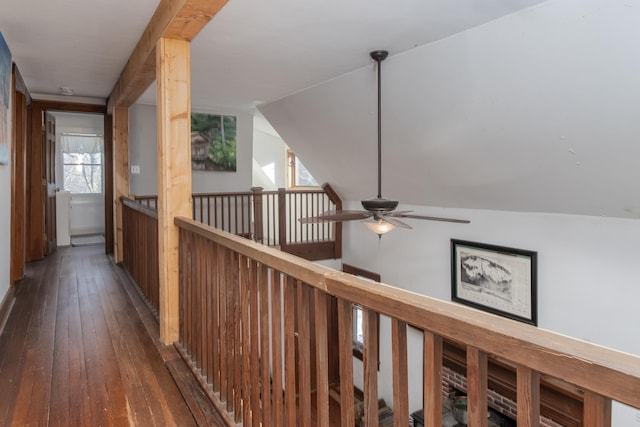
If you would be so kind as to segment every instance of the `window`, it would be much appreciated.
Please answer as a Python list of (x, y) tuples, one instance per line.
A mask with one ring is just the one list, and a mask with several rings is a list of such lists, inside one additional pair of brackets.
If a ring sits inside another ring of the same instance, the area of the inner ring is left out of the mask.
[(95, 134), (66, 133), (61, 135), (62, 162), (63, 164), (63, 189), (72, 193), (97, 194), (102, 193), (103, 165), (102, 167), (103, 147), (103, 137)]
[(288, 173), (287, 182), (288, 188), (303, 187), (317, 187), (319, 186), (317, 182), (299, 159), (298, 160), (292, 151), (288, 150), (287, 155)]
[[(353, 304), (353, 356), (363, 361), (363, 348), (364, 344), (363, 327), (363, 310), (361, 306), (357, 304)], [(344, 272), (349, 273), (362, 278), (378, 282), (380, 282), (381, 278), (379, 274), (358, 268), (347, 264), (343, 264), (342, 269)], [(375, 345), (377, 345), (379, 354), (379, 329), (380, 317), (377, 313), (378, 321), (378, 334), (377, 332), (378, 339)]]

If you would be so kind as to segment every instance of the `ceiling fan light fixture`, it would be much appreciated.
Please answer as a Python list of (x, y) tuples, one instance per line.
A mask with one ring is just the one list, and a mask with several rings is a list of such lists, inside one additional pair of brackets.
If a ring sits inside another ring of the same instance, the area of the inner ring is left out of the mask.
[(394, 225), (382, 219), (370, 218), (361, 222), (371, 231), (380, 236), (391, 231), (396, 227)]

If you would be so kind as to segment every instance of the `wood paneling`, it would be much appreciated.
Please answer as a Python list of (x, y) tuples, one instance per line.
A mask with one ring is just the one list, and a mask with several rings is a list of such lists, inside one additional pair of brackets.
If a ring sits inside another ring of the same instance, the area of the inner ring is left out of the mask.
[(107, 110), (111, 111), (115, 107), (130, 107), (156, 78), (156, 53), (157, 43), (162, 37), (167, 38), (186, 41), (191, 41), (221, 8), (226, 4), (226, 0), (162, 0), (158, 6), (127, 63), (109, 98)]
[(160, 327), (162, 340), (168, 344), (178, 339), (179, 333), (178, 276), (178, 229), (174, 222), (174, 216), (191, 216), (191, 178), (190, 119), (191, 115), (190, 94), (190, 42), (163, 38), (157, 44), (157, 63), (158, 77), (157, 81), (158, 193), (159, 245), (160, 281)]

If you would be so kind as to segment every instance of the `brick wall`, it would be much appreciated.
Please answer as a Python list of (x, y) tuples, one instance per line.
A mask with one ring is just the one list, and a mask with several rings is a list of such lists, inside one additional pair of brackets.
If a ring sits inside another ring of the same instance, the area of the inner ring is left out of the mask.
[[(452, 399), (458, 392), (467, 393), (467, 384), (466, 377), (453, 371), (447, 367), (443, 367), (442, 376), (442, 392), (444, 400)], [(489, 389), (487, 399), (490, 407), (504, 415), (515, 420), (517, 416), (517, 406), (516, 402), (501, 395)], [(540, 427), (561, 427), (563, 426), (548, 418), (540, 416)]]

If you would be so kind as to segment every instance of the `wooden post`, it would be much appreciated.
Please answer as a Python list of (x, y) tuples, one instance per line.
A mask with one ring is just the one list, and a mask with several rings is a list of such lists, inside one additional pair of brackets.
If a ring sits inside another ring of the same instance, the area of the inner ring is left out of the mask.
[(188, 41), (161, 38), (157, 44), (157, 129), (158, 165), (158, 235), (160, 294), (160, 338), (166, 344), (171, 344), (179, 338), (179, 286), (178, 249), (179, 237), (178, 228), (174, 223), (174, 218), (178, 216), (191, 217), (191, 197), (192, 191), (190, 125), (190, 45)]
[(122, 107), (115, 107), (113, 115), (113, 148), (114, 184), (113, 188), (114, 192), (114, 245), (114, 257), (117, 264), (123, 261), (123, 229), (122, 204), (120, 198), (123, 196), (128, 197), (130, 189), (129, 186), (129, 155), (128, 133), (129, 125), (128, 108)]
[(253, 197), (254, 235), (253, 240), (260, 243), (264, 243), (263, 241), (264, 237), (263, 212), (263, 187), (252, 187)]
[(286, 198), (287, 196), (285, 188), (278, 188), (278, 209), (279, 241), (280, 248), (284, 251), (287, 244), (286, 234), (287, 226), (287, 202)]

